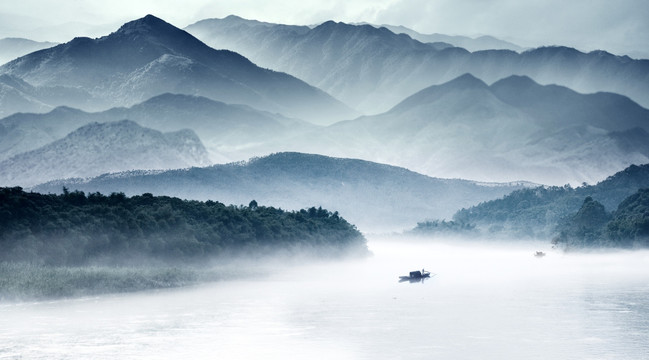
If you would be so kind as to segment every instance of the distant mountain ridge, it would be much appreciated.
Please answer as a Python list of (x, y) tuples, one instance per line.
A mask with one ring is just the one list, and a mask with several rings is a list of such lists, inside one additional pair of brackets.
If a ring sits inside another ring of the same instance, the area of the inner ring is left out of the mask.
[(0, 184), (15, 186), (32, 186), (46, 179), (56, 179), (72, 177), (85, 177), (96, 176), (103, 173), (137, 169), (159, 169), (182, 168), (194, 166), (204, 166), (210, 163), (205, 149), (194, 132), (187, 130), (164, 134), (155, 130), (144, 128), (129, 120), (99, 124), (95, 123), (83, 126), (64, 137), (38, 149), (22, 153), (0, 162)]
[(388, 112), (337, 123), (318, 132), (305, 135), (298, 149), (304, 152), (358, 158), (405, 167), (430, 176), (441, 175), (445, 177), (504, 182), (525, 179), (538, 183), (560, 185), (567, 183), (595, 182), (634, 163), (649, 163), (649, 153), (643, 144), (649, 143), (649, 111), (625, 97), (612, 93), (580, 94), (564, 87), (539, 85), (527, 77), (514, 76), (503, 79), (490, 86), (474, 76), (467, 74), (447, 83), (429, 87), (404, 100)]
[(340, 214), (365, 231), (396, 231), (411, 227), (423, 217), (450, 217), (455, 210), (489, 199), (497, 198), (525, 186), (520, 184), (510, 185), (491, 184), (487, 186), (464, 180), (451, 180), (432, 178), (401, 168), (359, 160), (334, 158), (317, 155), (297, 153), (278, 153), (245, 162), (182, 170), (149, 173), (137, 171), (103, 175), (93, 179), (56, 181), (34, 187), (33, 190), (41, 192), (60, 192), (63, 186), (88, 192), (99, 191), (103, 193), (122, 192), (131, 195), (147, 192), (200, 200), (212, 199), (229, 204), (247, 204), (254, 199), (261, 205), (270, 204), (287, 209), (302, 209), (306, 204), (325, 207)]
[(649, 111), (623, 96), (609, 93), (579, 94), (567, 88), (554, 85), (541, 85), (524, 76), (512, 76), (489, 85), (468, 73), (442, 85), (433, 85), (409, 97), (386, 113), (340, 122), (325, 128), (240, 105), (228, 105), (205, 98), (178, 94), (162, 94), (130, 108), (116, 108), (97, 113), (88, 113), (68, 108), (59, 108), (48, 114), (18, 114), (0, 120), (0, 160), (43, 146), (90, 122), (103, 122), (130, 119), (144, 126), (165, 132), (189, 128), (195, 131), (208, 151), (212, 163), (226, 163), (277, 152), (301, 152), (345, 158), (355, 158), (404, 167), (430, 176), (469, 179), (488, 182), (509, 182), (523, 180), (552, 185), (593, 183), (632, 164), (649, 162)]
[(58, 45), (52, 42), (40, 42), (22, 38), (2, 38), (0, 41), (0, 64), (3, 64), (9, 61), (32, 52)]
[(424, 44), (405, 35), (398, 35), (384, 28), (375, 28), (369, 25), (352, 25), (328, 21), (308, 30), (303, 27), (272, 26), (231, 16), (223, 19), (208, 19), (186, 27), (188, 31), (212, 46), (231, 49), (248, 57), (261, 66), (289, 73), (318, 87), (366, 114), (374, 114), (386, 111), (408, 96), (431, 85), (445, 83), (465, 73), (470, 73), (488, 83), (513, 75), (525, 75), (542, 84), (558, 84), (582, 92), (609, 91), (627, 96), (645, 107), (649, 107), (649, 60), (634, 60), (626, 56), (617, 56), (601, 51), (583, 53), (569, 47), (544, 47), (525, 51), (520, 54), (510, 50), (489, 50), (470, 52), (462, 48)]
[(475, 38), (465, 36), (438, 34), (424, 34), (403, 26), (399, 26), (383, 24), (381, 25), (372, 25), (376, 27), (384, 27), (397, 34), (404, 33), (416, 40), (426, 43), (447, 43), (453, 46), (463, 48), (471, 52), (487, 50), (510, 50), (518, 52), (526, 51), (526, 49), (516, 44), (487, 35), (480, 36)]
[(165, 132), (176, 131), (189, 128), (197, 134), (208, 151), (212, 162), (231, 162), (269, 153), (275, 150), (268, 142), (276, 143), (318, 127), (304, 121), (284, 117), (278, 114), (260, 111), (244, 105), (232, 105), (197, 96), (167, 93), (152, 98), (128, 108), (113, 108), (103, 112), (91, 113), (67, 107), (59, 107), (45, 114), (22, 113), (12, 115), (0, 120), (0, 160), (37, 148), (64, 137), (69, 133), (84, 125), (94, 122), (103, 123), (128, 119), (136, 122), (142, 126)]
[(151, 15), (125, 24), (112, 34), (96, 39), (76, 38), (69, 42), (21, 57), (0, 67), (0, 73), (16, 77), (36, 87), (47, 87), (58, 86), (86, 91), (87, 101), (54, 102), (49, 105), (67, 105), (87, 110), (97, 110), (115, 106), (129, 106), (166, 92), (200, 95), (228, 103), (242, 103), (261, 109), (314, 120), (331, 122), (335, 119), (352, 118), (354, 112), (327, 94), (289, 75), (259, 68), (241, 55), (225, 50), (214, 50), (189, 34)]

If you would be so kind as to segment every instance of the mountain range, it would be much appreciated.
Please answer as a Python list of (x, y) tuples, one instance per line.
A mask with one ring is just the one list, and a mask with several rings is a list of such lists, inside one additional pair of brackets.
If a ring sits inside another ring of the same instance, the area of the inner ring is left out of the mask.
[[(211, 163), (224, 163), (243, 160), (276, 152), (296, 151), (339, 157), (349, 157), (404, 167), (429, 176), (503, 182), (524, 180), (553, 185), (593, 183), (634, 163), (649, 163), (649, 111), (623, 96), (610, 93), (580, 94), (564, 87), (553, 85), (541, 85), (524, 76), (511, 76), (489, 85), (468, 73), (444, 84), (431, 86), (409, 97), (389, 111), (379, 115), (362, 117), (324, 127), (239, 105), (229, 105), (202, 97), (173, 94), (163, 94), (128, 108), (114, 108), (103, 112), (89, 113), (63, 106), (45, 114), (16, 114), (0, 120), (0, 160), (30, 151), (62, 138), (79, 127), (94, 122), (102, 123), (128, 119), (146, 127), (165, 132), (189, 128), (195, 132), (207, 149)], [(114, 166), (106, 163), (106, 173)], [(54, 179), (44, 177), (41, 182)]]
[(372, 25), (377, 28), (384, 27), (396, 34), (405, 34), (416, 40), (426, 43), (446, 43), (451, 46), (463, 48), (471, 52), (486, 50), (510, 50), (518, 52), (526, 51), (526, 49), (516, 44), (487, 35), (483, 35), (475, 38), (465, 36), (438, 34), (440, 33), (428, 34), (423, 34), (406, 27), (384, 24), (382, 25)]
[(503, 79), (490, 86), (474, 76), (467, 74), (445, 84), (432, 86), (409, 97), (386, 113), (341, 122), (301, 137), (299, 151), (358, 158), (400, 166), (431, 176), (505, 182), (524, 179), (539, 183), (555, 185), (593, 183), (632, 164), (649, 163), (649, 153), (645, 144), (649, 143), (649, 112), (625, 97), (612, 93), (579, 94), (567, 88), (554, 85), (539, 85), (527, 77), (514, 76)]
[(276, 143), (280, 143), (305, 132), (321, 128), (307, 122), (285, 117), (281, 115), (257, 110), (245, 105), (232, 105), (197, 96), (167, 93), (152, 98), (128, 108), (120, 107), (101, 112), (91, 113), (68, 107), (59, 107), (47, 113), (18, 113), (0, 120), (0, 160), (44, 146), (53, 141), (63, 138), (69, 133), (84, 125), (94, 122), (104, 123), (128, 119), (136, 122), (142, 126), (165, 132), (177, 131), (190, 128), (198, 135), (208, 151), (211, 162), (220, 163), (242, 160), (276, 151)]
[(136, 169), (157, 169), (184, 168), (194, 166), (204, 166), (210, 163), (204, 147), (194, 132), (190, 130), (184, 130), (171, 133), (162, 133), (156, 130), (144, 128), (129, 120), (124, 120), (119, 122), (93, 123), (81, 127), (61, 139), (34, 150), (22, 153), (0, 162), (0, 183), (9, 185), (32, 186), (41, 182), (45, 179), (57, 179), (73, 177), (84, 177), (96, 176), (106, 172), (115, 172)]
[(465, 73), (470, 73), (488, 83), (513, 75), (525, 75), (542, 84), (559, 84), (580, 92), (588, 93), (601, 91), (614, 92), (627, 96), (645, 107), (649, 107), (649, 60), (634, 60), (626, 56), (616, 56), (603, 51), (583, 53), (572, 48), (556, 46), (533, 49), (519, 53), (509, 50), (489, 50), (472, 52), (445, 44), (423, 43), (403, 34), (396, 34), (385, 28), (376, 28), (370, 25), (353, 25), (329, 21), (312, 28), (264, 23), (232, 16), (222, 19), (206, 19), (189, 26), (185, 29), (215, 48), (226, 48), (240, 53), (261, 66), (289, 73), (318, 87), (365, 114), (374, 114), (386, 111), (408, 96), (429, 86), (446, 82)]
[[(129, 106), (163, 93), (179, 93), (203, 96), (228, 103), (246, 104), (262, 110), (267, 110), (318, 122), (330, 123), (338, 119), (352, 118), (355, 112), (322, 91), (286, 74), (260, 68), (242, 56), (231, 51), (212, 49), (186, 32), (175, 27), (152, 15), (127, 23), (111, 34), (97, 39), (76, 38), (69, 42), (23, 56), (0, 67), (0, 73), (19, 80), (37, 89), (57, 87), (81, 92), (79, 97), (70, 96), (56, 101), (24, 92), (24, 98), (32, 98), (49, 106), (65, 105), (95, 111), (114, 106)], [(6, 101), (0, 97), (0, 105), (4, 106)]]
[(149, 172), (135, 171), (104, 175), (90, 179), (55, 181), (32, 188), (36, 192), (61, 192), (64, 186), (71, 190), (102, 193), (121, 192), (131, 195), (149, 192), (155, 195), (166, 195), (189, 199), (218, 201), (228, 204), (247, 204), (255, 199), (261, 206), (270, 204), (289, 210), (317, 206), (338, 211), (343, 217), (366, 231), (397, 231), (412, 227), (419, 221), (426, 218), (448, 218), (458, 209), (487, 200), (498, 198), (514, 190), (532, 185), (524, 183), (500, 184), (480, 184), (472, 181), (431, 178), (402, 168), (353, 159), (346, 159), (299, 153), (278, 153), (244, 162), (190, 169)]

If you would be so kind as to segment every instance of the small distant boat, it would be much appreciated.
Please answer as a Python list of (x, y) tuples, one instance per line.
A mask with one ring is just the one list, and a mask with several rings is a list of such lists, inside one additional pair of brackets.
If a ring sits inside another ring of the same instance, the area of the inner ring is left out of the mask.
[(540, 251), (536, 251), (534, 255), (536, 257), (544, 257), (546, 254), (544, 252)]
[(421, 271), (417, 270), (415, 271), (411, 271), (408, 276), (400, 276), (399, 278), (399, 282), (409, 281), (412, 282), (417, 282), (422, 281), (426, 278), (430, 278), (431, 277), (431, 273), (422, 269)]

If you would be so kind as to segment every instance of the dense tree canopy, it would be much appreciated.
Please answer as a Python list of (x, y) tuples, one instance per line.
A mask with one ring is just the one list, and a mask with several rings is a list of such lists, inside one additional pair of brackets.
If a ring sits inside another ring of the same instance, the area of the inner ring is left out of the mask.
[(125, 261), (148, 257), (169, 261), (201, 258), (231, 253), (254, 253), (278, 250), (314, 249), (323, 254), (338, 254), (350, 249), (367, 251), (365, 239), (355, 227), (335, 213), (319, 208), (289, 212), (271, 207), (260, 206), (253, 200), (249, 206), (229, 206), (213, 201), (200, 202), (150, 194), (128, 197), (121, 193), (106, 195), (98, 193), (85, 194), (79, 191), (71, 192), (65, 189), (62, 195), (29, 193), (17, 188), (0, 188), (0, 260), (16, 260), (65, 265), (84, 264), (93, 261)]

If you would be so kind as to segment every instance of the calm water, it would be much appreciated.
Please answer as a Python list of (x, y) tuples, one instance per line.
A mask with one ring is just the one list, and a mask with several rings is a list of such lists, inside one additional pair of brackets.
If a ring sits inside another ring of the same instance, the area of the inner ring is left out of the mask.
[[(452, 245), (419, 243), (399, 246), (379, 241), (369, 241), (375, 256), (369, 259), (280, 270), (246, 281), (230, 281), (183, 289), (36, 303), (0, 304), (0, 359), (177, 359), (184, 358), (255, 359), (282, 358), (305, 359), (649, 359), (649, 252), (628, 252), (582, 255), (553, 252), (544, 244), (520, 244), (515, 246), (466, 244)], [(422, 283), (398, 283), (398, 276), (423, 267), (438, 275)], [(532, 256), (535, 250), (547, 250), (548, 256), (539, 259)]]

